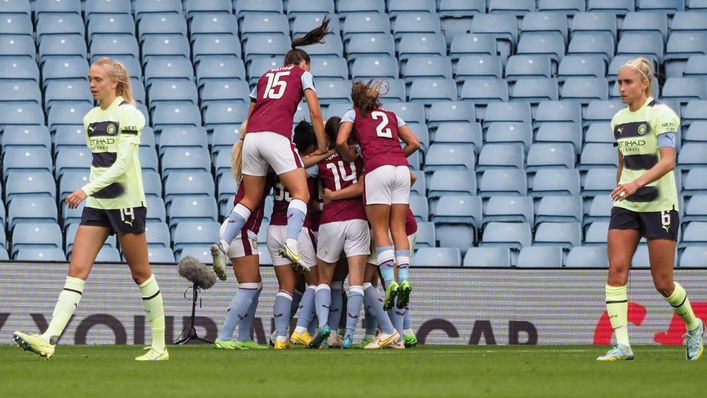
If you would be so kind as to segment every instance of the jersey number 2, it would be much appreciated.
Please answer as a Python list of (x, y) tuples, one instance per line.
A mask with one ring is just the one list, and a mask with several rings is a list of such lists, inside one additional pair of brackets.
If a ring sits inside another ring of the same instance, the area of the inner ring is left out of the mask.
[(389, 123), (388, 116), (384, 112), (378, 111), (373, 111), (370, 116), (375, 120), (381, 120), (376, 129), (377, 136), (385, 138), (392, 138), (392, 132), (390, 128), (386, 127)]
[(351, 173), (347, 174), (344, 162), (339, 160), (336, 165), (332, 163), (327, 163), (327, 169), (331, 169), (333, 176), (334, 176), (335, 190), (338, 191), (342, 189), (341, 185), (341, 181), (353, 181), (353, 183), (357, 183), (357, 172), (356, 167), (354, 162), (349, 162)]
[(283, 95), (287, 85), (287, 81), (281, 81), (280, 79), (281, 77), (290, 75), (290, 71), (283, 71), (279, 72), (272, 72), (265, 74), (268, 79), (267, 85), (262, 99), (280, 99)]

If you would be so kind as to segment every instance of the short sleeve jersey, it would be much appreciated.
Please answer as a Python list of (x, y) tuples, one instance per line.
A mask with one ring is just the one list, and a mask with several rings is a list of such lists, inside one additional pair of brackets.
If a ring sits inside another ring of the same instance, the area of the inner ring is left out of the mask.
[(259, 78), (255, 92), (255, 106), (248, 122), (247, 133), (269, 131), (282, 135), (291, 140), (293, 133), (293, 123), (294, 115), (306, 89), (313, 89), (311, 74), (296, 65), (290, 65), (272, 69), (266, 72)]
[(418, 230), (418, 226), (411, 209), (409, 207), (408, 210), (406, 220), (406, 235), (411, 235), (417, 232)]
[[(270, 225), (277, 226), (287, 225), (288, 218), (287, 215), (287, 211), (292, 198), (288, 190), (284, 188), (281, 182), (278, 179), (273, 186), (274, 199), (272, 212), (270, 220)], [(312, 211), (308, 211), (305, 218), (304, 227), (312, 229), (313, 222), (312, 218), (318, 216), (312, 214)], [(317, 183), (310, 178), (308, 181), (308, 188), (310, 193), (310, 197), (313, 198), (317, 190)], [(319, 220), (314, 220), (315, 222), (319, 222)], [(318, 229), (318, 224), (315, 228)]]
[(383, 165), (402, 166), (409, 166), (401, 147), (398, 132), (399, 122), (395, 113), (381, 108), (377, 108), (364, 117), (357, 109), (348, 111), (342, 118), (342, 122), (353, 122), (353, 133), (361, 148), (366, 172), (370, 172)]
[[(252, 212), (246, 223), (241, 231), (241, 235), (247, 235), (247, 231), (251, 231), (256, 234), (258, 233), (264, 216), (265, 200), (267, 194), (264, 194), (258, 207), (255, 211)], [(235, 198), (233, 202), (234, 206), (244, 198), (245, 192), (244, 184), (240, 183), (238, 186)], [(273, 181), (273, 177), (268, 177), (265, 190), (266, 193), (270, 190)]]
[[(348, 187), (356, 183), (361, 175), (363, 167), (363, 162), (361, 158), (357, 157), (354, 162), (345, 162), (339, 153), (334, 153), (318, 163), (318, 171), (323, 187), (332, 191), (338, 191)], [(327, 223), (360, 219), (367, 220), (364, 207), (363, 198), (360, 196), (355, 198), (345, 199), (333, 201), (325, 204), (322, 212), (321, 223)]]
[[(87, 144), (92, 153), (92, 163), (90, 169), (90, 182), (84, 188), (89, 196), (86, 203), (87, 207), (102, 209), (121, 209), (146, 206), (139, 157), (139, 148), (141, 132), (145, 124), (145, 118), (136, 107), (119, 96), (114, 101), (105, 111), (99, 107), (95, 107), (87, 113), (83, 120), (86, 133)], [(104, 187), (96, 186), (97, 180), (107, 172), (116, 163), (121, 145), (129, 145), (131, 153), (128, 160), (127, 170), (122, 174), (110, 179)]]
[[(649, 97), (645, 104), (637, 111), (631, 112), (628, 107), (621, 110), (612, 118), (611, 127), (616, 141), (616, 145), (623, 156), (623, 167), (620, 179), (621, 184), (633, 181), (655, 165), (660, 160), (660, 153), (658, 143), (658, 136), (667, 133), (677, 134), (680, 124), (678, 116), (667, 106)], [(678, 197), (674, 172), (670, 171), (658, 180), (643, 187), (625, 200), (614, 202), (615, 206), (638, 212), (649, 212), (678, 210)]]

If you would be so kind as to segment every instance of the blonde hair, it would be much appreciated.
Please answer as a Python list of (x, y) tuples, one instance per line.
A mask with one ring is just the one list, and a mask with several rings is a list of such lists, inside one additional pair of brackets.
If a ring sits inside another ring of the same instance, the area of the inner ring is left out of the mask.
[(108, 57), (100, 57), (93, 64), (103, 65), (111, 78), (116, 79), (117, 83), (116, 90), (116, 94), (122, 97), (131, 104), (134, 104), (134, 100), (132, 95), (130, 78), (126, 68), (123, 64)]
[(375, 80), (370, 80), (367, 82), (355, 82), (352, 86), (351, 93), (351, 97), (353, 104), (359, 111), (364, 118), (373, 110), (380, 107), (380, 96), (388, 93), (389, 87), (387, 81), (383, 80), (373, 81)]
[(640, 57), (628, 61), (621, 67), (628, 67), (637, 71), (641, 77), (641, 80), (647, 82), (647, 86), (644, 93), (648, 97), (652, 96), (653, 90), (652, 86), (653, 82), (654, 72), (652, 62), (646, 58)]
[(244, 142), (243, 137), (245, 133), (247, 126), (247, 121), (241, 125), (239, 132), (240, 139), (236, 141), (233, 145), (231, 149), (231, 168), (232, 174), (237, 184), (240, 184), (242, 177), (242, 147)]

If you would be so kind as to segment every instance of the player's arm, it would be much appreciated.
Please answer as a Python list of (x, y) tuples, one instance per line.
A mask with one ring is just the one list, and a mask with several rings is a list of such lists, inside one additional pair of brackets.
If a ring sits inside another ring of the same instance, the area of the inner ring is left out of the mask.
[(336, 200), (350, 199), (359, 197), (363, 195), (363, 182), (364, 180), (362, 176), (356, 183), (337, 191), (333, 191), (326, 188), (324, 188), (323, 193), (323, 197), (324, 203), (329, 203)]
[(306, 169), (317, 164), (331, 155), (335, 153), (332, 149), (322, 154), (314, 152), (302, 158), (303, 164), (305, 169)]
[(413, 131), (405, 124), (398, 127), (398, 133), (399, 137), (406, 145), (402, 148), (406, 158), (419, 149), (421, 145), (419, 139), (415, 135)]
[(302, 77), (303, 87), (303, 91), (308, 107), (312, 125), (317, 142), (317, 148), (313, 154), (323, 154), (327, 152), (328, 148), (324, 128), (324, 124), (318, 99), (312, 80), (312, 76), (309, 72), (305, 72)]
[(353, 162), (356, 158), (356, 152), (353, 146), (348, 143), (353, 127), (353, 123), (346, 121), (342, 120), (341, 124), (340, 124), (336, 142), (336, 149), (341, 155), (343, 159), (347, 162)]

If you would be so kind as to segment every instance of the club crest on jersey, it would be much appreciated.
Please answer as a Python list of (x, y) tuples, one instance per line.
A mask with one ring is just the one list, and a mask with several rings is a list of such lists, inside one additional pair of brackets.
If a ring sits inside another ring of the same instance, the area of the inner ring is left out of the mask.
[(638, 134), (641, 135), (645, 135), (647, 131), (647, 125), (644, 123), (642, 123), (638, 128)]
[(118, 129), (117, 130), (117, 125), (114, 123), (108, 123), (106, 128), (106, 132), (111, 135), (113, 135), (117, 133)]

